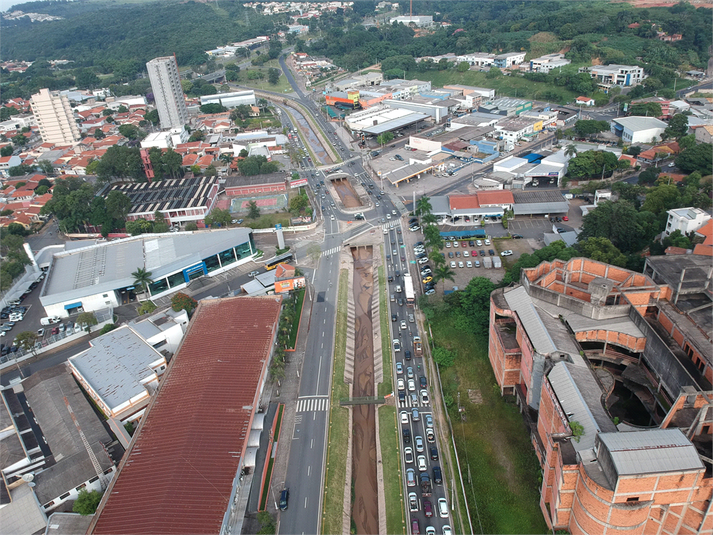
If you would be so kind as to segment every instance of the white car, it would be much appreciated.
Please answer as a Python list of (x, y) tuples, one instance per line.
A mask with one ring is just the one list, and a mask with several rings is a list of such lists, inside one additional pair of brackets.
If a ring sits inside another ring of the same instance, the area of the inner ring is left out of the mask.
[(472, 268), (472, 263), (471, 261), (467, 261), (466, 263), (466, 267), (471, 268)]
[(501, 252), (501, 256), (509, 256), (513, 255), (513, 251), (511, 250), (506, 250)]
[(413, 451), (411, 447), (405, 447), (404, 450), (404, 459), (405, 463), (409, 464), (413, 463), (414, 459), (413, 455)]
[(417, 458), (417, 464), (419, 471), (424, 472), (428, 470), (427, 466), (426, 459), (424, 455), (419, 455)]
[(402, 411), (400, 414), (401, 424), (406, 425), (409, 423), (409, 417), (407, 412), (406, 411)]
[(396, 216), (397, 214), (396, 210), (394, 208), (391, 213), (392, 213), (392, 215)]
[(415, 232), (419, 230), (420, 230), (421, 227), (419, 226), (413, 226), (408, 229), (412, 232)]
[(428, 262), (429, 261), (428, 257), (425, 257), (418, 260), (419, 265), (420, 264), (424, 264)]
[(426, 389), (422, 389), (423, 390), (420, 390), (421, 402), (424, 406), (429, 404), (429, 399), (428, 392)]
[(450, 241), (446, 241), (445, 243), (445, 247), (447, 248), (451, 248), (451, 243)]
[(417, 512), (418, 510), (418, 501), (417, 496), (415, 492), (411, 492), (408, 496), (409, 500), (409, 508), (410, 512)]
[(448, 518), (449, 516), (449, 511), (447, 501), (445, 498), (440, 498), (438, 501), (438, 506), (439, 516), (442, 518)]
[(413, 392), (414, 391), (416, 390), (416, 386), (415, 381), (414, 379), (409, 379), (408, 382), (408, 390)]
[(389, 221), (391, 218), (391, 214), (387, 214), (386, 217)]
[(458, 262), (458, 267), (461, 268), (465, 267), (464, 266), (464, 263), (461, 261)]
[(400, 323), (400, 329), (402, 330), (406, 330), (408, 328), (405, 320), (402, 320)]
[(450, 267), (452, 268), (456, 268), (456, 263), (455, 261), (451, 261), (450, 263)]
[(483, 245), (482, 241), (480, 240), (476, 240), (476, 245), (479, 247)]
[(452, 535), (452, 531), (450, 526), (448, 525), (446, 525), (442, 527), (442, 535)]
[(399, 352), (401, 351), (401, 347), (400, 342), (398, 339), (393, 339), (392, 341), (394, 352)]
[(397, 389), (400, 390), (405, 390), (405, 384), (404, 379), (400, 378), (397, 381)]
[(484, 241), (484, 245), (486, 246), (490, 246), (491, 244), (491, 240), (489, 239), (485, 239)]
[(463, 257), (469, 257), (470, 255), (468, 251), (466, 249), (463, 253)]

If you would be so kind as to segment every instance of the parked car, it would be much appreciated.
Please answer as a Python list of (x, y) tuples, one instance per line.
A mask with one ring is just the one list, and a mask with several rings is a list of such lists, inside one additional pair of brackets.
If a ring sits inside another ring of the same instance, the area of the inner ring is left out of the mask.
[(509, 256), (513, 255), (513, 251), (511, 250), (506, 250), (501, 252), (501, 256)]
[(37, 336), (39, 337), (43, 337), (45, 332), (45, 329), (43, 328), (41, 328), (37, 330)]
[(279, 506), (280, 510), (287, 510), (288, 508), (289, 493), (289, 489), (283, 489), (280, 496)]

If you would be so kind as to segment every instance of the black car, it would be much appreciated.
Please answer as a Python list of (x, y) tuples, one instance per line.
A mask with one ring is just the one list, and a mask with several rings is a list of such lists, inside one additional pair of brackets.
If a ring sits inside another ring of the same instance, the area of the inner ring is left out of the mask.
[(484, 250), (480, 250), (479, 253), (479, 255), (483, 257), (487, 255), (486, 254)]
[(523, 236), (519, 234), (513, 234), (510, 236), (514, 239), (523, 239)]
[(430, 459), (433, 461), (437, 461), (439, 458), (437, 448), (434, 446), (430, 448)]
[(395, 273), (395, 278), (399, 278), (400, 276), (400, 270), (396, 270)]
[(474, 242), (472, 241), (474, 240), (471, 240), (467, 243), (469, 243), (469, 245), (471, 248), (475, 246)]
[(420, 386), (423, 390), (423, 388), (427, 388), (427, 380), (425, 376), (420, 376), (419, 380), (420, 384)]
[(281, 492), (280, 497), (279, 506), (280, 510), (284, 511), (288, 509), (289, 491), (289, 489), (285, 489)]
[(404, 305), (404, 302), (402, 298), (400, 298), (396, 301), (398, 302), (398, 306), (401, 307)]
[(399, 401), (405, 401), (405, 391), (401, 390), (398, 391)]
[(392, 314), (392, 322), (396, 322), (397, 320), (397, 316), (396, 314)]
[(409, 220), (409, 225), (412, 225), (418, 223), (418, 219), (414, 217)]
[(490, 256), (494, 256), (495, 254), (494, 250), (492, 249), (490, 249), (489, 252)]
[(402, 431), (403, 440), (404, 444), (410, 444), (411, 442), (411, 433), (409, 428), (404, 428)]
[(442, 479), (442, 474), (441, 470), (439, 466), (434, 466), (433, 469), (433, 477), (434, 483), (438, 484), (442, 484), (443, 480)]
[(404, 353), (404, 357), (406, 361), (410, 361), (411, 359), (411, 354), (410, 350), (405, 350)]

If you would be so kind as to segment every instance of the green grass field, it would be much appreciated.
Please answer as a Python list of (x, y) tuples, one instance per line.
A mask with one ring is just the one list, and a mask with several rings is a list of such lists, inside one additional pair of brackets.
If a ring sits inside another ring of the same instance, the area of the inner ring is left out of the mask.
[(563, 87), (559, 87), (540, 82), (535, 82), (516, 76), (501, 76), (489, 80), (484, 72), (468, 71), (461, 73), (454, 70), (446, 71), (428, 71), (423, 73), (416, 71), (407, 71), (407, 78), (431, 81), (433, 87), (440, 87), (451, 84), (460, 84), (495, 89), (498, 96), (504, 96), (533, 99), (541, 98), (545, 91), (558, 95), (560, 102), (571, 102), (579, 95)]
[(340, 399), (349, 397), (348, 385), (344, 381), (345, 358), (346, 352), (348, 272), (344, 269), (340, 273), (339, 278), (335, 342), (329, 427), (329, 434), (322, 514), (322, 533), (327, 535), (342, 532), (342, 517), (346, 471), (347, 448), (345, 448), (345, 441), (348, 435), (349, 410), (340, 406)]
[(243, 226), (255, 229), (274, 228), (275, 225), (279, 223), (284, 227), (290, 227), (290, 217), (288, 213), (275, 213), (273, 214), (261, 214), (259, 218), (254, 220), (246, 218), (241, 226)]
[(304, 301), (305, 294), (305, 290), (306, 289), (302, 288), (295, 293), (297, 299), (296, 304), (296, 310), (299, 311), (296, 315), (296, 320), (293, 322), (288, 344), (288, 349), (294, 349), (296, 344), (300, 323)]
[[(449, 413), (454, 427), (453, 431), (459, 453), (462, 473), (470, 509), (474, 532), (511, 534), (546, 533), (547, 529), (539, 505), (540, 469), (522, 418), (515, 404), (501, 397), (487, 355), (487, 339), (460, 331), (448, 314), (439, 314), (431, 324), (435, 343), (457, 352), (455, 366), (441, 370), (443, 392), (450, 406)], [(460, 403), (465, 409), (465, 420), (461, 420), (456, 402), (460, 391)], [(482, 401), (470, 402), (469, 394)]]

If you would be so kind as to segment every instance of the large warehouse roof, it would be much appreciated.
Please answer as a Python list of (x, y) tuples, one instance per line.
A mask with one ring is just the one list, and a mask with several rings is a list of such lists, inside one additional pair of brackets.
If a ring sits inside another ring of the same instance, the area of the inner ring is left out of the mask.
[(221, 230), (157, 234), (147, 234), (115, 241), (94, 244), (54, 255), (41, 296), (43, 305), (55, 304), (71, 299), (80, 298), (133, 285), (134, 277), (130, 274), (140, 268), (150, 271), (153, 279), (163, 276), (200, 262), (203, 258), (248, 241), (251, 229), (237, 228)]
[(107, 490), (90, 529), (92, 534), (157, 535), (191, 534), (219, 534), (226, 514), (230, 506), (234, 483), (246, 451), (251, 424), (258, 407), (262, 383), (266, 375), (281, 307), (281, 298), (274, 296), (202, 300), (196, 311), (182, 344), (167, 371), (160, 388), (149, 407), (115, 476)]
[(363, 129), (362, 131), (367, 134), (377, 135), (411, 125), (426, 119), (430, 116), (422, 113), (414, 112), (399, 118), (391, 120), (369, 127)]

